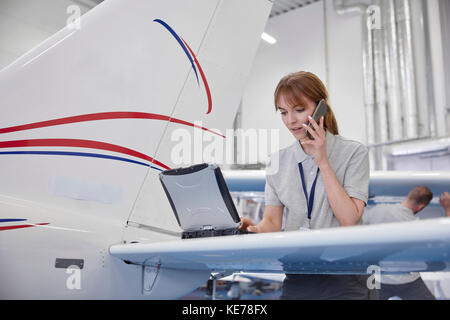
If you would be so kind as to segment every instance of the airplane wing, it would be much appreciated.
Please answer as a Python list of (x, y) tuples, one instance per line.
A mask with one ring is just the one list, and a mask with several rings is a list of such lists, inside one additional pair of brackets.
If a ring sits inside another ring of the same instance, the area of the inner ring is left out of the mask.
[(114, 245), (110, 247), (110, 254), (132, 264), (165, 269), (180, 269), (196, 271), (227, 272), (243, 271), (247, 272), (327, 274), (368, 274), (368, 266), (378, 266), (380, 271), (388, 273), (442, 271), (450, 270), (450, 219), (443, 218), (419, 221), (316, 230), (228, 236), (211, 238), (175, 240), (163, 242)]
[[(447, 191), (450, 180), (450, 173), (447, 171), (375, 171), (370, 173), (369, 198), (388, 196), (394, 196), (403, 197), (407, 195), (411, 189), (419, 185), (424, 185), (429, 187), (437, 197), (441, 193)], [(264, 188), (266, 183), (266, 176), (264, 170), (240, 170), (228, 171), (224, 170), (223, 175), (231, 192), (264, 192)]]
[[(448, 187), (450, 183), (450, 173), (446, 171), (376, 171), (371, 172), (369, 186), (369, 204), (389, 202), (397, 202), (407, 196), (410, 190), (417, 186), (422, 185), (429, 187), (433, 193), (434, 197), (432, 204), (438, 204), (438, 199), (441, 193), (448, 191)], [(265, 184), (265, 171), (261, 170), (238, 170), (234, 171), (224, 171), (223, 174), (230, 192), (238, 192), (251, 193), (264, 192)]]

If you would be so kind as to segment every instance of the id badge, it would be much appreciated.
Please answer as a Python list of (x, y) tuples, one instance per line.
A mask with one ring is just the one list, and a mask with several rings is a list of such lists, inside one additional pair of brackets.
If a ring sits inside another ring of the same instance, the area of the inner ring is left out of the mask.
[(300, 227), (299, 230), (302, 231), (311, 231), (311, 221), (309, 218), (307, 221), (307, 226), (303, 227)]

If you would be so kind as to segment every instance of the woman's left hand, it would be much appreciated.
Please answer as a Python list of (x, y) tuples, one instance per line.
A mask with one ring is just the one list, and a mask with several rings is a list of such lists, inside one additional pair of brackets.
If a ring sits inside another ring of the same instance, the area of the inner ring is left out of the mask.
[(324, 128), (324, 117), (320, 117), (320, 127), (317, 123), (312, 117), (308, 117), (310, 122), (314, 128), (313, 129), (305, 124), (302, 124), (305, 128), (315, 140), (308, 139), (300, 142), (302, 145), (308, 149), (309, 149), (314, 157), (316, 164), (320, 169), (324, 165), (328, 164), (326, 149), (326, 132)]

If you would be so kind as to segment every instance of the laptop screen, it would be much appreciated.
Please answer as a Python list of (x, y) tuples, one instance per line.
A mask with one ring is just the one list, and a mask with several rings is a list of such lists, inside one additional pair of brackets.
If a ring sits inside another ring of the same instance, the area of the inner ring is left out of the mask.
[(208, 229), (218, 230), (235, 228), (240, 224), (240, 219), (220, 169), (216, 164), (200, 164), (189, 167), (164, 171), (160, 173), (159, 177), (173, 210), (179, 224), (184, 231), (194, 231)]

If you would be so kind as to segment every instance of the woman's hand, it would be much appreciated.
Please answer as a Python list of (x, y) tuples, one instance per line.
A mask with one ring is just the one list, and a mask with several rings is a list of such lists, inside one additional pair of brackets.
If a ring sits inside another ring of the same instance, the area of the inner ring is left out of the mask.
[(313, 118), (309, 116), (309, 122), (313, 125), (314, 129), (304, 124), (303, 125), (310, 134), (315, 140), (308, 139), (303, 141), (300, 141), (305, 150), (313, 156), (318, 167), (321, 168), (326, 165), (328, 165), (328, 162), (326, 150), (326, 132), (324, 128), (324, 117), (320, 117), (320, 127), (317, 123)]
[(241, 217), (241, 224), (239, 227), (240, 230), (243, 230), (253, 232), (259, 232), (257, 229), (257, 228), (253, 222), (249, 219), (244, 217)]
[(276, 206), (266, 205), (262, 221), (259, 224), (255, 225), (251, 220), (247, 218), (241, 217), (241, 224), (239, 228), (240, 230), (244, 230), (255, 233), (273, 232), (277, 232), (281, 231), (282, 223), (283, 212), (284, 206)]
[(445, 192), (440, 195), (440, 205), (444, 208), (446, 216), (450, 217), (450, 196), (449, 192)]

